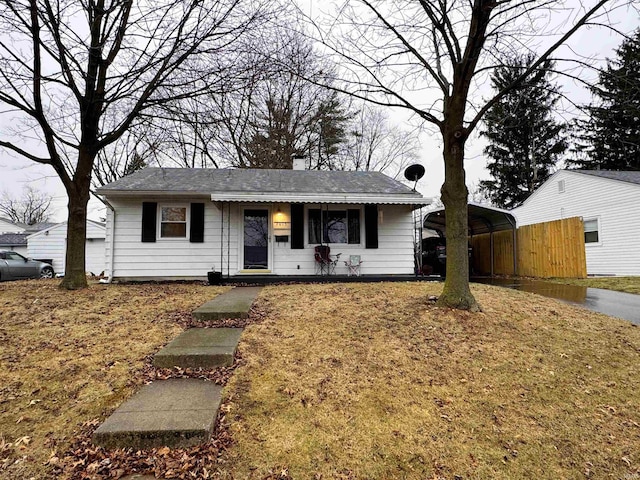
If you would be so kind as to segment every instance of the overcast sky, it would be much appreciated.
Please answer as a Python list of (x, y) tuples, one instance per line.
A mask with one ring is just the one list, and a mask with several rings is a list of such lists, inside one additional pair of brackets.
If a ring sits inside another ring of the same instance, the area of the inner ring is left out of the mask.
[[(61, 183), (51, 167), (37, 164), (23, 159), (0, 148), (0, 192), (8, 191), (12, 195), (19, 196), (23, 187), (29, 185), (54, 196), (53, 209), (53, 221), (66, 221), (66, 195)], [(439, 136), (423, 133), (421, 137), (422, 148), (421, 161), (427, 171), (425, 178), (419, 183), (418, 188), (423, 194), (430, 197), (437, 195), (444, 178), (444, 170)], [(602, 61), (606, 58), (614, 57), (614, 50), (621, 42), (621, 37), (606, 29), (590, 28), (579, 32), (570, 42), (571, 49), (584, 55), (594, 55)], [(468, 141), (465, 166), (468, 185), (477, 184), (478, 180), (489, 178), (485, 168), (486, 160), (482, 154), (482, 143), (475, 135)], [(637, 9), (619, 9), (608, 20), (621, 31), (630, 32), (640, 26)], [(558, 78), (566, 94), (574, 101), (581, 104), (588, 103), (590, 98), (587, 91), (572, 82)], [(98, 219), (105, 214), (101, 203), (94, 199), (90, 202), (89, 218)], [(0, 120), (0, 140), (7, 126), (11, 123), (11, 118), (5, 113)], [(401, 122), (406, 118), (403, 112), (394, 112), (393, 119)], [(308, 6), (312, 10), (314, 1)]]

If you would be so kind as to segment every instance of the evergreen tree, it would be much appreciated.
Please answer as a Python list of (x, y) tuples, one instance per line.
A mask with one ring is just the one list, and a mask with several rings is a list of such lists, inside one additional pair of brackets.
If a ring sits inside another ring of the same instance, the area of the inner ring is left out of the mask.
[[(567, 126), (553, 118), (553, 111), (560, 97), (557, 85), (553, 84), (550, 78), (551, 62), (546, 62), (529, 76), (520, 87), (509, 92), (488, 111), (484, 121), (485, 128), (481, 131), (481, 135), (487, 138), (489, 143), (484, 152), (490, 159), (487, 166), (493, 180), (481, 181), (480, 188), (494, 205), (504, 208), (512, 208), (521, 204), (540, 185), (551, 175), (553, 168), (568, 147), (564, 135)], [(501, 91), (514, 82), (533, 61), (533, 57), (513, 57), (502, 67), (496, 70), (491, 79), (493, 88), (497, 91)]]
[(632, 37), (625, 40), (616, 52), (617, 58), (609, 61), (605, 70), (600, 73), (598, 85), (592, 88), (592, 93), (598, 99), (587, 108), (590, 115), (589, 119), (579, 125), (584, 132), (580, 137), (581, 143), (577, 148), (578, 158), (572, 159), (569, 163), (580, 168), (591, 169), (624, 170), (640, 170), (640, 28)]

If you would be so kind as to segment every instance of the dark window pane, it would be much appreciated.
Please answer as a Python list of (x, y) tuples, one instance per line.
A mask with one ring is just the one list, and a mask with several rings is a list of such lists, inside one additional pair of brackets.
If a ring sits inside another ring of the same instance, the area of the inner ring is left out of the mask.
[(593, 231), (589, 232), (585, 232), (585, 243), (596, 243), (599, 241), (598, 238), (598, 232), (596, 231)]
[(309, 244), (320, 244), (321, 242), (320, 238), (321, 232), (321, 215), (319, 209), (309, 209)]
[(331, 211), (323, 211), (324, 237), (324, 241), (327, 243), (347, 243), (347, 224), (346, 211)]
[(351, 209), (347, 211), (348, 221), (348, 244), (360, 244), (360, 234), (359, 209)]
[(186, 223), (161, 223), (161, 236), (164, 238), (186, 238)]

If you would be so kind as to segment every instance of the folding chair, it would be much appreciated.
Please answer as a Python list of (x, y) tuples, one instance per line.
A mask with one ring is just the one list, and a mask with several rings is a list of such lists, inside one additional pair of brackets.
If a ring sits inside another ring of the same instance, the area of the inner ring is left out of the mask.
[(350, 255), (349, 260), (344, 262), (346, 267), (348, 268), (348, 276), (354, 275), (356, 276), (360, 276), (360, 267), (363, 262), (361, 259), (360, 255)]
[(335, 273), (335, 269), (336, 265), (339, 260), (341, 253), (339, 253), (333, 258), (331, 257), (330, 252), (330, 247), (326, 245), (320, 245), (315, 247), (314, 252), (315, 266), (316, 274), (323, 275), (331, 275)]

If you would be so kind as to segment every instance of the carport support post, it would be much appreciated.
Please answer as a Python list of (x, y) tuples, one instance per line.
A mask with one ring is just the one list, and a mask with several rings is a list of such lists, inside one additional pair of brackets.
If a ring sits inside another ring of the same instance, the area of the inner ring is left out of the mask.
[(512, 235), (513, 255), (513, 275), (517, 277), (517, 224), (509, 218), (507, 216), (507, 220), (508, 220), (512, 228)]
[(493, 231), (491, 228), (490, 233), (490, 264), (491, 262), (490, 271), (491, 277), (495, 276), (494, 275), (494, 240)]
[(518, 275), (517, 274), (517, 231), (515, 225), (512, 230), (513, 242), (512, 240), (513, 248), (513, 268), (514, 276)]

